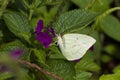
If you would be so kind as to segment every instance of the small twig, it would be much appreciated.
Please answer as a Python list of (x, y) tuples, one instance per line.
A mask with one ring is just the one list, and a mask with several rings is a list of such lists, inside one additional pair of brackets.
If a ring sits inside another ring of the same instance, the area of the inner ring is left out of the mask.
[(63, 80), (63, 79), (56, 75), (41, 68), (37, 65), (33, 63), (28, 62), (23, 60), (18, 60), (16, 61), (22, 64), (29, 65), (30, 67), (38, 69), (39, 71), (52, 77), (56, 79), (57, 80)]

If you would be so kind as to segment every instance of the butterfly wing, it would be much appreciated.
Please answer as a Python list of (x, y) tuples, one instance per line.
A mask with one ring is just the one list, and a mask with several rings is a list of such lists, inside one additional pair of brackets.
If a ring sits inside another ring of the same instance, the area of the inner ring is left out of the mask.
[(62, 52), (62, 53), (64, 56), (65, 57), (69, 60), (72, 61), (73, 60), (80, 59), (87, 51), (96, 41), (95, 39), (87, 35), (81, 34), (67, 34), (63, 35), (63, 37), (61, 39), (61, 43), (60, 43), (62, 46), (60, 48)]

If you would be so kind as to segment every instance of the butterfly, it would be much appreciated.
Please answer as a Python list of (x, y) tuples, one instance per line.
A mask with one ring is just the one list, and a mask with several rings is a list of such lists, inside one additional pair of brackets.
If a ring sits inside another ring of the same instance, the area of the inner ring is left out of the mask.
[(87, 51), (92, 45), (93, 47), (93, 44), (97, 41), (95, 39), (90, 36), (83, 34), (72, 33), (70, 34), (65, 34), (61, 37), (59, 34), (57, 38), (59, 40), (57, 41), (60, 49), (63, 55), (68, 61), (72, 61), (82, 58)]

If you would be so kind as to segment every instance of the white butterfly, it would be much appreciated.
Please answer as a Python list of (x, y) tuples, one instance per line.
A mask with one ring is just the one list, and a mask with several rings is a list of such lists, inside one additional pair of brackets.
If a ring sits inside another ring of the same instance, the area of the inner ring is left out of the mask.
[(59, 34), (58, 39), (58, 44), (61, 51), (63, 55), (67, 60), (72, 61), (79, 59), (82, 57), (83, 57), (83, 56), (87, 51), (96, 41), (95, 39), (90, 36), (82, 34), (77, 34), (74, 33), (70, 34), (66, 34), (61, 37)]

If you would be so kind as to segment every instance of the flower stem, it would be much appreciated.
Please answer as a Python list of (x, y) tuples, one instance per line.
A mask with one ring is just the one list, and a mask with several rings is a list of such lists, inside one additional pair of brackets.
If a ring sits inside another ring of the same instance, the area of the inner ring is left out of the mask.
[(50, 76), (56, 79), (57, 80), (64, 80), (62, 78), (54, 74), (43, 69), (37, 65), (33, 63), (28, 62), (23, 60), (17, 60), (18, 63), (19, 61), (19, 63), (27, 65), (33, 68), (35, 68), (41, 72)]
[(29, 18), (28, 17), (29, 21), (30, 21), (32, 17), (34, 10), (32, 9), (30, 9)]

